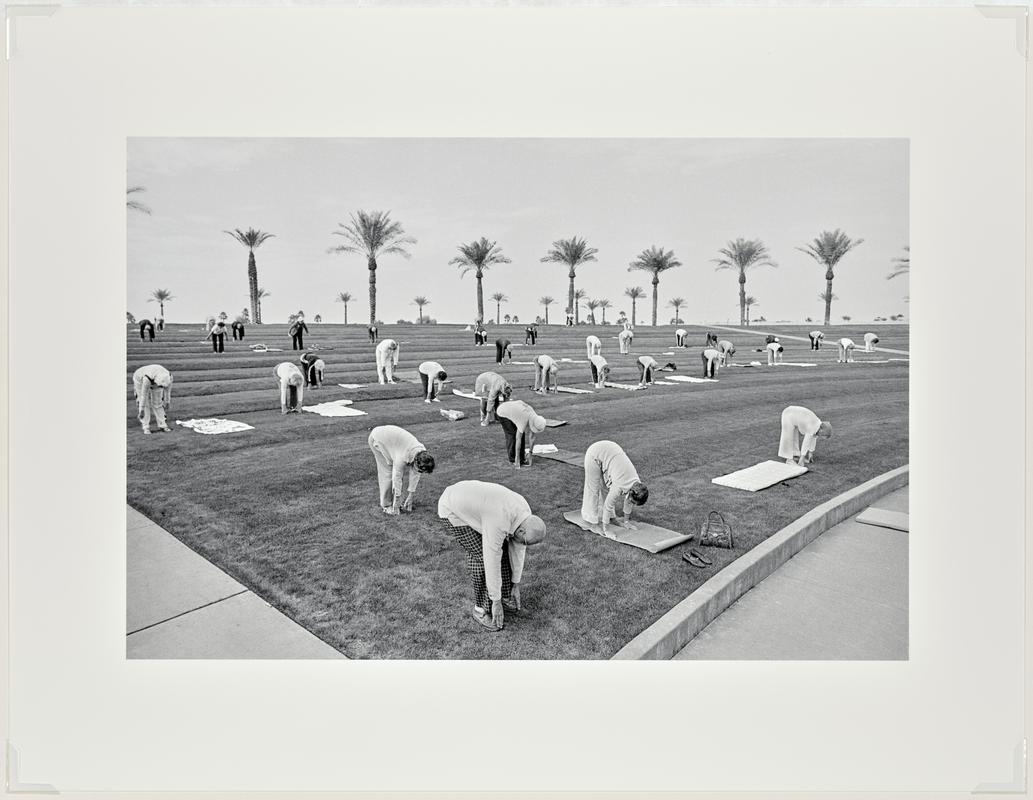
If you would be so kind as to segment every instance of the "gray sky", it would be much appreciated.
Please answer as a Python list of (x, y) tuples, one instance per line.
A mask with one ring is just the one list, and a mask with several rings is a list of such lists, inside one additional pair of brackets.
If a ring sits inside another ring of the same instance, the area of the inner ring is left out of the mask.
[(336, 294), (350, 290), (349, 322), (368, 319), (366, 262), (361, 255), (326, 253), (344, 240), (330, 233), (356, 209), (388, 210), (416, 240), (411, 259), (387, 255), (378, 260), (378, 317), (386, 322), (417, 317), (412, 298), (421, 293), (432, 301), (424, 312), (443, 322), (469, 322), (475, 317), (475, 279), (448, 265), (458, 244), (484, 236), (496, 240), (513, 263), (492, 268), (484, 277), (485, 317), (495, 316), (490, 294), (502, 290), (510, 299), (501, 310), (529, 321), (542, 311), (536, 300), (547, 293), (556, 299), (549, 320), (562, 319), (567, 283), (565, 266), (539, 263), (553, 240), (579, 235), (599, 250), (596, 261), (578, 269), (577, 286), (614, 304), (608, 319), (631, 307), (623, 289), (637, 284), (648, 292), (639, 307), (639, 322), (649, 318), (650, 275), (626, 271), (636, 254), (655, 244), (673, 250), (683, 266), (660, 276), (660, 322), (674, 316), (666, 302), (677, 295), (688, 301), (681, 317), (689, 323), (739, 321), (736, 274), (713, 269), (717, 250), (736, 237), (763, 239), (779, 268), (759, 268), (748, 273), (747, 292), (759, 299), (752, 316), (798, 321), (822, 316), (823, 269), (795, 248), (836, 227), (865, 242), (843, 259), (836, 271), (833, 322), (848, 314), (858, 321), (906, 312), (907, 278), (885, 279), (908, 240), (907, 142), (901, 139), (780, 140), (560, 139), (145, 139), (128, 141), (128, 184), (147, 187), (138, 197), (154, 212), (128, 214), (128, 309), (139, 318), (156, 316), (156, 304), (145, 302), (153, 288), (168, 288), (176, 298), (165, 307), (167, 321), (198, 321), (224, 310), (233, 317), (248, 304), (247, 251), (222, 230), (253, 227), (276, 234), (256, 251), (260, 286), (272, 293), (263, 303), (263, 320), (278, 323), (298, 309), (339, 323), (344, 315)]

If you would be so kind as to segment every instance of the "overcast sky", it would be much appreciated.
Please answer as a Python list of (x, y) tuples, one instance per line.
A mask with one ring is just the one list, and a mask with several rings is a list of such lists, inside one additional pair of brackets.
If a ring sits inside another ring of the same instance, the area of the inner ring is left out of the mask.
[[(128, 309), (139, 318), (156, 316), (157, 307), (146, 299), (155, 288), (169, 289), (176, 298), (165, 307), (168, 322), (199, 321), (222, 310), (235, 317), (248, 303), (247, 250), (223, 230), (253, 227), (276, 234), (256, 251), (260, 285), (272, 294), (262, 303), (265, 322), (282, 322), (297, 309), (339, 323), (344, 315), (337, 293), (350, 291), (349, 322), (368, 319), (366, 260), (361, 255), (326, 253), (344, 240), (330, 234), (357, 209), (386, 210), (416, 239), (410, 259), (388, 255), (378, 259), (378, 317), (386, 322), (417, 317), (412, 297), (422, 294), (432, 300), (425, 312), (443, 322), (470, 322), (476, 314), (475, 279), (448, 264), (459, 244), (484, 236), (496, 240), (513, 263), (492, 268), (484, 277), (485, 317), (495, 316), (490, 294), (501, 290), (510, 298), (501, 311), (530, 321), (542, 311), (537, 298), (551, 294), (550, 321), (562, 320), (567, 288), (566, 267), (539, 262), (554, 240), (579, 235), (599, 250), (597, 260), (578, 269), (577, 286), (614, 304), (608, 320), (631, 307), (624, 288), (637, 285), (651, 291), (649, 274), (626, 271), (636, 254), (655, 244), (674, 251), (683, 266), (660, 276), (661, 323), (674, 316), (666, 302), (678, 295), (688, 302), (681, 315), (688, 323), (739, 321), (736, 274), (713, 269), (717, 250), (736, 237), (761, 238), (779, 266), (750, 271), (746, 290), (760, 301), (752, 316), (795, 321), (822, 316), (823, 268), (795, 248), (836, 227), (863, 241), (836, 269), (833, 320), (849, 314), (857, 321), (906, 312), (907, 278), (885, 279), (908, 242), (907, 140), (433, 139), (130, 139), (128, 146), (128, 183), (147, 187), (138, 197), (153, 214), (128, 212)], [(639, 304), (639, 320), (649, 320), (649, 296)]]

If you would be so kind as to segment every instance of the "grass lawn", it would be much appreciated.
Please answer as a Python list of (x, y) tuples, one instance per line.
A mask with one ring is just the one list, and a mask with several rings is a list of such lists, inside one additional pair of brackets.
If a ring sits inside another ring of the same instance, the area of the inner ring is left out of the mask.
[[(870, 364), (863, 362), (903, 356), (858, 353), (856, 364), (837, 365), (834, 345), (815, 353), (793, 338), (816, 326), (767, 326), (740, 333), (714, 329), (737, 344), (736, 361), (763, 360), (763, 330), (783, 336), (785, 361), (817, 363), (818, 367), (731, 368), (720, 371), (718, 383), (657, 386), (636, 393), (613, 388), (592, 394), (536, 396), (529, 389), (533, 367), (494, 364), (494, 346), (478, 348), (462, 326), (381, 326), (381, 336), (401, 341), (401, 370), (414, 369), (422, 360), (439, 360), (460, 389), (471, 390), (476, 374), (493, 368), (514, 383), (515, 394), (549, 417), (570, 420), (570, 425), (545, 431), (537, 441), (581, 452), (595, 440), (612, 439), (624, 446), (651, 492), (638, 518), (682, 532), (697, 532), (709, 510), (719, 510), (735, 530), (736, 549), (710, 551), (714, 565), (701, 571), (680, 560), (688, 544), (654, 555), (580, 530), (562, 519), (562, 512), (580, 508), (583, 471), (539, 457), (531, 469), (516, 471), (506, 461), (501, 427), (479, 427), (476, 401), (448, 395), (441, 404), (424, 404), (416, 385), (376, 386), (372, 350), (364, 326), (313, 325), (305, 343), (326, 347), (326, 386), (305, 395), (307, 404), (350, 397), (369, 416), (329, 418), (307, 413), (281, 416), (273, 368), (282, 361), (297, 361), (284, 325), (248, 326), (245, 343), (228, 341), (225, 354), (212, 353), (199, 324), (167, 326), (154, 342), (141, 342), (134, 326), (127, 335), (127, 426), (128, 502), (323, 640), (352, 658), (608, 658), (722, 567), (816, 505), (908, 460), (908, 363)], [(503, 633), (484, 632), (469, 616), (472, 600), (464, 568), (465, 554), (445, 532), (436, 515), (437, 497), (447, 484), (471, 478), (501, 483), (522, 494), (550, 528), (545, 543), (529, 550), (523, 583), (524, 612), (507, 614)], [(618, 382), (637, 383), (636, 356), (648, 353), (690, 375), (701, 375), (702, 327), (688, 326), (690, 348), (675, 350), (673, 326), (638, 327), (631, 356), (618, 356), (615, 327), (571, 327), (543, 326), (537, 347), (514, 347), (518, 362), (541, 353), (584, 360), (584, 337), (595, 332)], [(834, 439), (820, 442), (811, 473), (756, 494), (715, 486), (710, 478), (777, 456), (780, 412), (788, 404), (803, 404), (834, 424)], [(372, 426), (398, 423), (416, 435), (437, 459), (437, 470), (422, 480), (414, 514), (390, 518), (378, 508), (375, 464), (365, 441)], [(207, 437), (176, 426), (173, 434), (141, 436), (132, 399), (131, 372), (148, 363), (161, 363), (175, 374), (171, 420), (223, 416), (254, 425), (254, 431)], [(863, 346), (863, 332), (875, 330), (886, 348), (908, 350), (907, 325), (825, 326), (826, 343), (847, 335)], [(589, 388), (588, 364), (563, 364), (559, 383)], [(500, 334), (522, 344), (523, 325), (490, 327), (490, 341)], [(439, 415), (442, 408), (463, 409), (469, 417), (453, 424)], [(285, 350), (254, 355), (247, 346), (260, 341)], [(335, 384), (372, 382), (374, 386), (348, 391)]]

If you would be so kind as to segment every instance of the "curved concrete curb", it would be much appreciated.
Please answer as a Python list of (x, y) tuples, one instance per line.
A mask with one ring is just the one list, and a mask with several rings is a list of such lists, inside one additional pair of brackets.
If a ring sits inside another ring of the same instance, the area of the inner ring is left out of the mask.
[(616, 660), (669, 660), (711, 622), (750, 589), (766, 578), (824, 532), (862, 510), (879, 498), (907, 484), (909, 480), (909, 464), (876, 477), (818, 506), (771, 536), (721, 570), (653, 624), (633, 639), (612, 657)]

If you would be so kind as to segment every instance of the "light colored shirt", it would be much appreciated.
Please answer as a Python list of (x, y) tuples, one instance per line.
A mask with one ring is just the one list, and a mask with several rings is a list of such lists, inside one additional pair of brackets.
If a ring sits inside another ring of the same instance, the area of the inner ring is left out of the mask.
[(138, 368), (133, 374), (134, 384), (147, 379), (155, 386), (165, 389), (170, 387), (173, 381), (172, 375), (164, 366), (153, 364)]
[(721, 353), (717, 350), (712, 348), (708, 348), (702, 351), (702, 356), (707, 359), (708, 363), (709, 364), (720, 358)]
[(429, 376), (431, 378), (436, 378), (437, 374), (444, 371), (442, 367), (439, 363), (431, 361), (425, 361), (419, 365), (419, 372)]
[(865, 342), (869, 344), (877, 342), (880, 338), (874, 333), (865, 333), (864, 338)]
[(810, 337), (817, 339), (824, 339), (824, 333), (819, 330), (815, 330), (810, 332)]
[(660, 365), (652, 357), (647, 355), (643, 355), (638, 358), (639, 363), (646, 368), (650, 368), (657, 369)]
[(536, 362), (544, 371), (557, 371), (557, 366), (556, 361), (551, 356), (545, 355), (541, 355), (536, 358)]
[(846, 348), (852, 348), (856, 347), (855, 343), (851, 339), (847, 338), (842, 338), (839, 342), (839, 346)]
[(820, 418), (811, 410), (801, 406), (790, 406), (785, 408), (782, 414), (782, 423), (783, 429), (790, 426), (799, 431), (803, 438), (800, 452), (804, 454), (811, 452), (815, 449), (818, 430), (821, 424)]
[(541, 433), (546, 427), (546, 419), (540, 415), (526, 402), (519, 400), (512, 400), (500, 404), (497, 410), (497, 416), (508, 419), (515, 424), (519, 432), (524, 433), (529, 426), (534, 433)]
[(602, 342), (596, 335), (591, 335), (586, 338), (586, 345), (590, 347), (597, 348), (601, 348)]
[[(438, 500), (438, 518), (447, 519), (455, 526), (468, 526), (481, 534), (486, 583), (490, 598), (494, 601), (502, 600), (501, 560), (504, 543), (532, 513), (527, 501), (519, 494), (501, 485), (473, 480), (465, 480), (447, 487)], [(511, 540), (508, 550), (513, 584), (518, 584), (522, 577), (527, 546)]]
[(399, 348), (396, 341), (392, 339), (384, 339), (376, 346), (376, 356), (378, 365), (386, 364), (388, 357), (392, 359), (395, 366), (397, 366), (399, 358)]
[(629, 458), (620, 446), (612, 441), (604, 440), (592, 444), (586, 452), (586, 460), (591, 459), (596, 461), (601, 468), (604, 484), (609, 491), (603, 505), (603, 523), (608, 524), (615, 515), (617, 502), (623, 498), (623, 509), (626, 517), (630, 509), (630, 499), (628, 495), (633, 485), (640, 480), (637, 471)]
[(618, 334), (618, 338), (623, 341), (625, 341), (633, 338), (634, 334), (630, 328), (626, 328)]
[(304, 376), (300, 369), (292, 363), (288, 362), (283, 362), (275, 368), (276, 377), (283, 383), (298, 385), (304, 382)]
[(474, 393), (480, 397), (489, 401), (489, 405), (494, 402), (497, 398), (505, 394), (506, 390), (510, 388), (510, 384), (501, 376), (494, 372), (484, 372), (479, 375), (476, 380)]
[(606, 360), (603, 356), (599, 355), (592, 355), (590, 358), (591, 363), (595, 366), (600, 373), (602, 372), (603, 368), (608, 365)]
[(720, 340), (717, 345), (718, 350), (723, 353), (729, 353), (734, 354), (735, 350), (734, 345), (730, 341), (726, 340)]
[(685, 337), (687, 334), (687, 330), (683, 329), (684, 328), (680, 328), (675, 331), (677, 337)]
[(775, 353), (783, 351), (784, 347), (780, 343), (776, 342), (771, 343), (767, 344), (767, 349)]
[(401, 494), (405, 467), (410, 466), (408, 490), (411, 494), (416, 491), (421, 475), (412, 465), (416, 455), (426, 449), (412, 434), (399, 426), (391, 425), (381, 425), (373, 428), (371, 432), (371, 446), (377, 449), (392, 465), (392, 482), (395, 499)]

